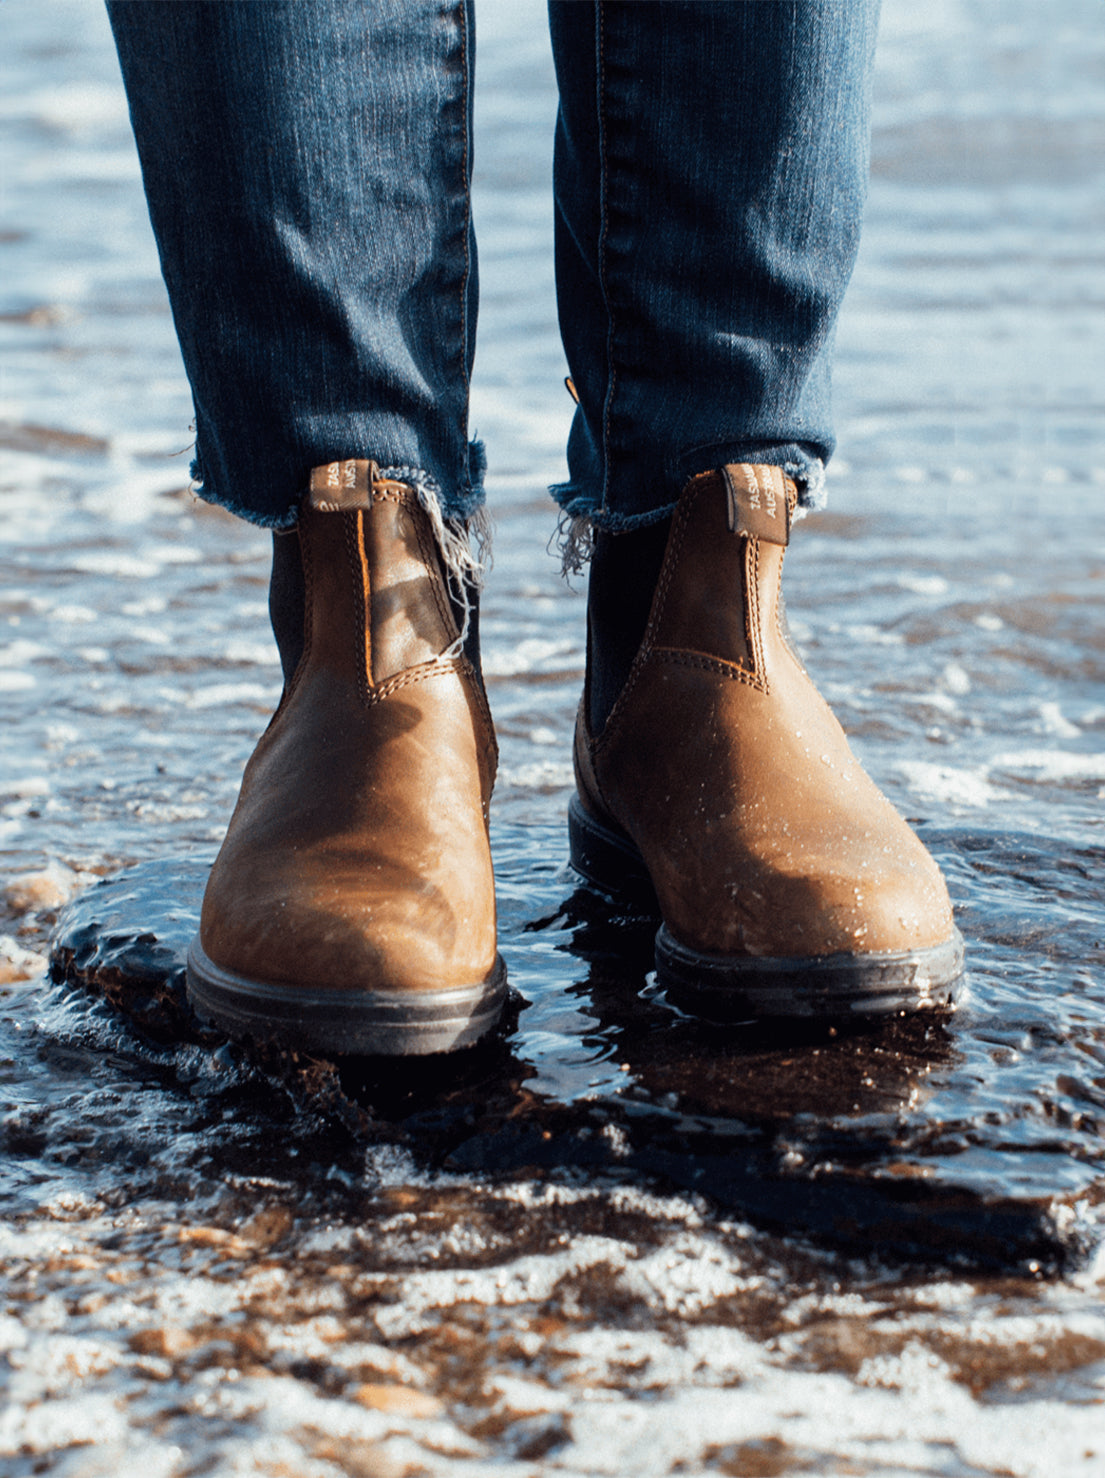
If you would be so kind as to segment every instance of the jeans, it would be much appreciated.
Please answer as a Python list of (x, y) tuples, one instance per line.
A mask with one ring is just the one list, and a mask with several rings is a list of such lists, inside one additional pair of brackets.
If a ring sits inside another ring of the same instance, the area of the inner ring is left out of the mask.
[[(263, 526), (290, 527), (312, 465), (365, 456), (437, 498), (446, 517), (465, 521), (482, 505), (482, 449), (468, 441), (468, 400), (477, 315), (477, 261), (469, 201), (474, 30), (471, 0), (108, 0), (150, 208), (196, 413), (196, 475), (201, 495)], [(666, 518), (688, 476), (733, 460), (781, 465), (816, 506), (831, 449), (830, 363), (834, 325), (856, 252), (867, 177), (869, 90), (879, 0), (551, 0), (550, 24), (560, 96), (555, 146), (556, 263), (561, 334), (579, 401), (568, 443), (568, 480), (552, 491), (566, 513), (615, 532)]]

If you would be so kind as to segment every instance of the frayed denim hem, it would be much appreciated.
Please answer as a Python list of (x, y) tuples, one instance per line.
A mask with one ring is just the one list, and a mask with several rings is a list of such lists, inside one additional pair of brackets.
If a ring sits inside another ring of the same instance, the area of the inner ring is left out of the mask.
[[(434, 520), (434, 515), (446, 525), (459, 526), (474, 533), (481, 552), (479, 562), (481, 570), (489, 566), (490, 522), (485, 511), (486, 496), (484, 482), (487, 462), (484, 444), (477, 438), (468, 444), (468, 486), (459, 494), (450, 498), (445, 496), (438, 482), (430, 473), (408, 464), (379, 467), (381, 476), (404, 482), (416, 490), (423, 505)], [(262, 511), (225, 496), (211, 487), (205, 473), (202, 455), (197, 451), (189, 470), (191, 491), (198, 498), (255, 526), (279, 532), (294, 528), (298, 520), (299, 504), (306, 491), (305, 484), (289, 507), (277, 512)]]
[[(639, 514), (621, 514), (596, 506), (594, 498), (572, 483), (552, 485), (548, 490), (561, 509), (555, 532), (550, 541), (550, 553), (554, 547), (560, 559), (562, 576), (581, 575), (592, 557), (595, 532), (602, 531), (617, 534), (648, 527), (671, 517), (675, 510), (678, 499)], [(785, 475), (795, 483), (798, 496), (796, 517), (801, 518), (807, 512), (823, 508), (827, 500), (825, 465), (820, 458), (810, 457), (800, 461), (789, 459), (777, 463), (765, 457), (773, 465), (780, 465)]]
[(823, 509), (827, 503), (827, 492), (825, 463), (819, 459), (812, 459), (804, 463), (788, 461), (783, 463), (783, 470), (786, 476), (795, 482), (798, 494), (798, 509), (801, 513)]
[(659, 508), (636, 514), (621, 514), (595, 507), (591, 497), (581, 493), (572, 483), (551, 486), (549, 492), (562, 509), (554, 533), (549, 542), (550, 553), (555, 548), (561, 564), (561, 573), (565, 578), (583, 573), (592, 556), (595, 532), (623, 533), (653, 525), (671, 517), (677, 505), (677, 499)]
[(278, 532), (285, 532), (295, 527), (298, 519), (298, 500), (288, 509), (281, 513), (269, 513), (261, 512), (225, 497), (207, 485), (201, 460), (197, 455), (189, 469), (190, 482), (189, 489), (197, 498), (234, 516), (254, 526)]

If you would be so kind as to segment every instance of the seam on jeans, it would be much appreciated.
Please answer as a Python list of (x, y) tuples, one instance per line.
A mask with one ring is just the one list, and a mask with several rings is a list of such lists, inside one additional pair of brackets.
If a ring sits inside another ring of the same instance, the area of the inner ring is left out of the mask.
[(468, 362), (469, 328), (468, 316), (469, 290), (471, 275), (471, 199), (469, 141), (472, 78), (467, 7), (467, 0), (458, 0), (463, 71), (462, 84), (462, 179), (464, 206), (463, 242), (464, 265), (460, 293), (460, 338), (461, 370), (464, 393), (461, 423), (458, 428), (464, 450), (464, 466), (461, 484), (467, 494), (471, 487), (471, 474), (468, 427), (469, 423), (471, 389)]
[(606, 356), (606, 385), (603, 409), (602, 436), (602, 454), (603, 458), (601, 507), (605, 510), (609, 502), (612, 405), (617, 383), (614, 355), (614, 316), (610, 295), (607, 271), (606, 250), (609, 231), (609, 163), (607, 143), (607, 123), (605, 110), (606, 52), (605, 13), (603, 0), (596, 0), (597, 65), (596, 72), (598, 136), (600, 171), (600, 229), (597, 254), (600, 290), (607, 315)]

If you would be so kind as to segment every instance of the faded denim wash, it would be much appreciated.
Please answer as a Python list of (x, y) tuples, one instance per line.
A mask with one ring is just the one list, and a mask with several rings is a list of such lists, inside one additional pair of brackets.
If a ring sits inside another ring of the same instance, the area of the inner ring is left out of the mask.
[[(482, 452), (467, 439), (469, 381), (475, 344), (477, 269), (469, 200), (474, 29), (471, 3), (439, 0), (108, 0), (156, 236), (195, 407), (200, 494), (259, 524), (289, 527), (312, 465), (365, 456), (439, 497), (445, 516), (465, 520), (482, 504)], [(867, 177), (869, 94), (878, 0), (552, 0), (549, 18), (561, 101), (555, 141), (556, 257), (561, 335), (580, 400), (568, 447), (569, 480), (553, 492), (566, 512), (618, 531), (668, 514), (687, 476), (732, 459), (783, 464), (813, 504), (833, 445), (829, 383), (833, 328), (856, 253)]]

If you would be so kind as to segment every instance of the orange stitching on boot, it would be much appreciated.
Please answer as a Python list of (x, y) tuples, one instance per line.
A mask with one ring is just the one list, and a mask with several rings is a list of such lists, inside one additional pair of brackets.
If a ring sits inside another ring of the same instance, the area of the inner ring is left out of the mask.
[(650, 655), (658, 661), (713, 672), (754, 687), (763, 692), (767, 691), (766, 684), (760, 675), (750, 669), (738, 664), (677, 648), (656, 647)]
[(367, 561), (364, 545), (363, 512), (357, 511), (354, 520), (346, 520), (343, 529), (343, 542), (349, 563), (351, 580), (360, 598), (361, 632), (353, 634), (353, 663), (358, 679), (358, 687), (363, 701), (369, 701), (372, 689), (369, 579)]

